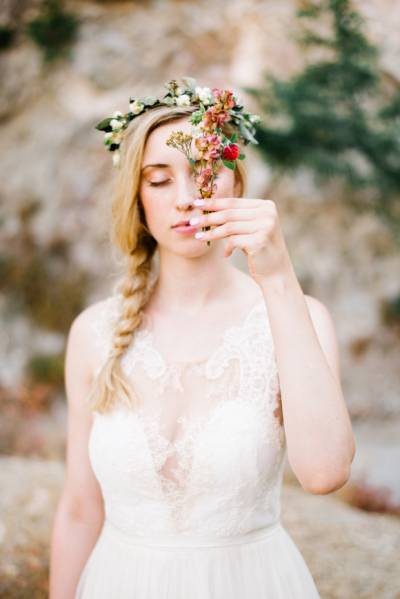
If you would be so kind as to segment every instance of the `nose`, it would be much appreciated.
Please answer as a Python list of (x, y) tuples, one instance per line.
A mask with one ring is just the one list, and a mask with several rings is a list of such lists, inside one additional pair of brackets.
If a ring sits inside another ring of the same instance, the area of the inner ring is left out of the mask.
[(194, 201), (198, 195), (195, 183), (193, 174), (188, 175), (183, 175), (179, 178), (178, 183), (176, 189), (176, 197), (175, 204), (178, 209), (183, 209), (192, 208)]

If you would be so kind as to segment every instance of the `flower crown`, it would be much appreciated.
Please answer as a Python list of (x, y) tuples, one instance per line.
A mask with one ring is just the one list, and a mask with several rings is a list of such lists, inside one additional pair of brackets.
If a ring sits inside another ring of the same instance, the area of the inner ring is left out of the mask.
[[(217, 88), (200, 87), (196, 85), (196, 80), (190, 77), (183, 77), (181, 86), (174, 79), (164, 84), (168, 91), (161, 100), (153, 96), (146, 96), (142, 98), (135, 98), (131, 97), (129, 102), (130, 110), (124, 114), (120, 111), (115, 111), (112, 116), (104, 119), (97, 124), (95, 128), (104, 132), (104, 144), (109, 151), (113, 152), (113, 165), (118, 167), (120, 160), (120, 154), (119, 150), (123, 137), (123, 133), (131, 121), (147, 110), (163, 105), (170, 106), (183, 106), (198, 105), (199, 109), (191, 114), (192, 136), (185, 136), (182, 132), (174, 139), (168, 140), (167, 144), (182, 149), (190, 160), (188, 144), (194, 137), (197, 141), (196, 146), (202, 154), (208, 147), (208, 158), (214, 160), (221, 158), (226, 166), (233, 169), (237, 158), (242, 160), (245, 156), (238, 151), (238, 146), (234, 143), (239, 135), (245, 145), (250, 143), (259, 144), (254, 136), (256, 131), (255, 125), (260, 122), (260, 117), (245, 110), (231, 90), (221, 90)], [(221, 126), (228, 121), (238, 132), (229, 138), (221, 134)], [(213, 133), (216, 137), (210, 138)], [(210, 151), (210, 142), (212, 147)]]

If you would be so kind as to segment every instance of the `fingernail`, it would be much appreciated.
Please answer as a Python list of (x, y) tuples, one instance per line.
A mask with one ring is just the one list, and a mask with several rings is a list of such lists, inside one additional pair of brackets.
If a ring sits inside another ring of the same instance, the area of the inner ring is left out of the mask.
[(200, 218), (198, 217), (194, 217), (189, 220), (190, 225), (195, 225), (200, 223)]
[(200, 198), (199, 199), (195, 199), (194, 202), (193, 202), (195, 206), (204, 206), (206, 203), (204, 199)]
[(200, 239), (204, 237), (204, 233), (200, 231), (198, 232), (196, 232), (194, 236), (196, 239)]

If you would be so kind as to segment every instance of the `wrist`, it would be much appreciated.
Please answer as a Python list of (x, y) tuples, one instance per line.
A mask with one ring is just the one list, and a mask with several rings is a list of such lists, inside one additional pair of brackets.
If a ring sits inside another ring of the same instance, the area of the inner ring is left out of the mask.
[(272, 293), (280, 295), (292, 290), (301, 288), (295, 273), (292, 267), (288, 267), (283, 270), (275, 272), (275, 273), (260, 279), (259, 284), (264, 294), (270, 294)]

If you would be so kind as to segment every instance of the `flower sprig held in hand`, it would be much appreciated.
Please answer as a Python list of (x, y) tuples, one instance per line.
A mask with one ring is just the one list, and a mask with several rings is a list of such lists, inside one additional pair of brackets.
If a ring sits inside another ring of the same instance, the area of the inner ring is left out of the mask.
[[(211, 198), (217, 187), (215, 181), (221, 160), (224, 165), (233, 170), (236, 166), (236, 160), (243, 160), (245, 156), (236, 143), (238, 135), (234, 133), (229, 139), (222, 131), (222, 126), (238, 117), (238, 112), (234, 112), (234, 108), (243, 108), (238, 106), (235, 96), (231, 90), (221, 90), (217, 88), (212, 89), (195, 87), (195, 93), (199, 97), (200, 109), (191, 115), (192, 135), (185, 134), (181, 131), (173, 132), (167, 140), (166, 144), (182, 151), (190, 162), (194, 171), (198, 192), (201, 198)], [(243, 136), (243, 125), (241, 129), (244, 142), (258, 143), (248, 130)], [(192, 158), (191, 146), (193, 139), (200, 159), (196, 161)], [(259, 116), (246, 113), (248, 122), (258, 122)], [(204, 227), (203, 230), (207, 230), (211, 227)], [(210, 245), (209, 239), (206, 245)], [(207, 110), (204, 103), (208, 106)]]

